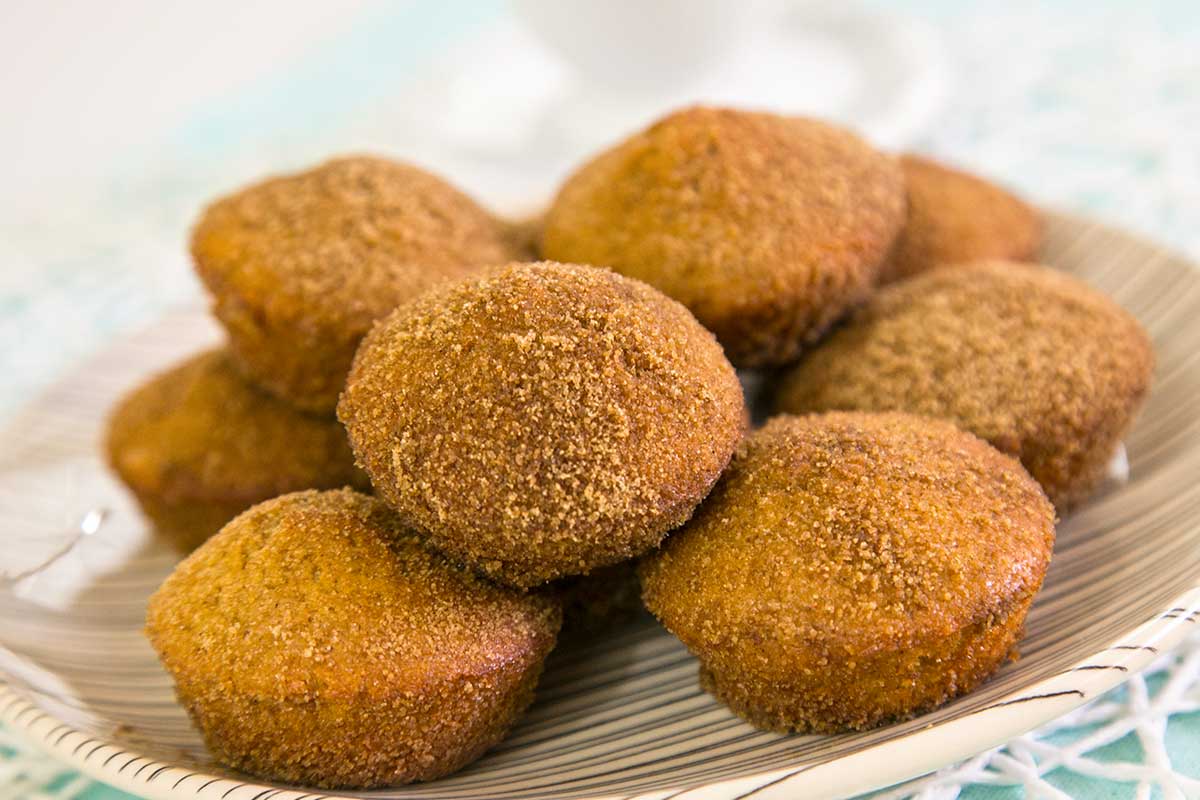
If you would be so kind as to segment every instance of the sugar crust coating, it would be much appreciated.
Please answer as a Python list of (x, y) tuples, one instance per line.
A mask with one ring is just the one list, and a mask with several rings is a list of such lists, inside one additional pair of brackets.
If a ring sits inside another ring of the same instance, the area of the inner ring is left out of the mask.
[(1039, 487), (1016, 461), (946, 422), (907, 414), (836, 413), (777, 417), (746, 439), (726, 474), (690, 522), (641, 563), (640, 574), (646, 606), (700, 658), (702, 684), (736, 712), (764, 729), (827, 733), (864, 728), (927, 710), (973, 688), (1014, 651), (1029, 604), (1041, 585), (1053, 548), (1055, 511)]
[(1102, 480), (1109, 460), (1130, 426), (1151, 385), (1155, 360), (1151, 340), (1136, 320), (1112, 301), (1074, 278), (1042, 266), (1008, 262), (990, 262), (935, 270), (883, 289), (845, 325), (805, 359), (782, 382), (776, 401), (777, 410), (798, 413), (836, 409), (874, 411), (896, 410), (947, 418), (1019, 459), (1064, 513), (1086, 498)]
[(1009, 191), (980, 177), (917, 155), (905, 154), (899, 159), (906, 181), (908, 197), (908, 216), (880, 276), (881, 284), (908, 277), (934, 267), (983, 260), (1028, 260), (1035, 256), (1042, 241), (1043, 223), (1040, 213)]
[(601, 269), (543, 262), (518, 264), (432, 292), (398, 310), (375, 327), (359, 351), (338, 410), (360, 464), (372, 478), (375, 491), (439, 549), (506, 583), (525, 588), (634, 557), (657, 545), (667, 531), (685, 521), (719, 476), (748, 423), (738, 379), (714, 338), (683, 307), (644, 284)]
[(491, 584), (428, 550), (383, 504), (365, 495), (345, 491), (293, 493), (258, 505), (241, 515), (179, 565), (148, 603), (147, 634), (176, 683), (178, 697), (202, 732), (210, 752), (224, 765), (264, 778), (309, 786), (365, 788), (434, 779), (464, 766), (498, 741), (530, 701), (545, 657), (554, 644), (561, 614), (555, 599), (543, 593), (523, 594)]
[(194, 230), (191, 248), (197, 271), (214, 297), (214, 313), (227, 329), (238, 366), (256, 383), (303, 409), (332, 414), (359, 341), (374, 321), (431, 287), (517, 258), (515, 234), (465, 195), (437, 177), (415, 167), (374, 157), (359, 156), (333, 160), (307, 171), (269, 179), (214, 202), (203, 213)]
[(367, 476), (356, 468), (345, 432), (336, 419), (305, 414), (246, 383), (232, 364), (226, 349), (219, 348), (196, 355), (154, 377), (127, 394), (109, 414), (105, 448), (110, 466), (134, 494), (155, 528), (185, 553), (195, 548), (248, 506), (284, 493), (310, 488), (325, 489), (347, 486), (369, 489)]
[(904, 219), (904, 182), (898, 163), (847, 131), (813, 120), (697, 106), (676, 112), (587, 163), (565, 183), (547, 214), (540, 253), (548, 259), (605, 266), (650, 283), (688, 307), (719, 338), (732, 362), (740, 367), (776, 366), (793, 360), (847, 310), (865, 298)]

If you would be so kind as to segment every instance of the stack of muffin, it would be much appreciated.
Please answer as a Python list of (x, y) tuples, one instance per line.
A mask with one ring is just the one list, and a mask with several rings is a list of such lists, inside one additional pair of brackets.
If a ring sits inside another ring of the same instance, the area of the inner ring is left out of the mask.
[[(109, 457), (157, 527), (187, 549), (197, 546), (150, 601), (147, 632), (218, 761), (261, 777), (319, 786), (368, 787), (436, 778), (469, 763), (503, 736), (529, 701), (566, 609), (579, 618), (626, 608), (635, 563), (645, 605), (699, 657), (701, 684), (752, 724), (783, 731), (842, 731), (913, 715), (971, 689), (1012, 654), (1052, 553), (1055, 520), (1096, 488), (1149, 387), (1154, 357), (1145, 331), (1115, 304), (1069, 277), (1029, 262), (1042, 236), (1039, 214), (997, 186), (919, 158), (886, 156), (848, 132), (814, 120), (698, 107), (674, 113), (584, 165), (563, 187), (535, 231), (499, 221), (452, 187), (417, 169), (376, 158), (348, 158), (248, 188), (209, 207), (194, 230), (193, 255), (229, 341), (137, 389), (112, 416)], [(753, 433), (735, 367), (757, 372), (777, 415)]]

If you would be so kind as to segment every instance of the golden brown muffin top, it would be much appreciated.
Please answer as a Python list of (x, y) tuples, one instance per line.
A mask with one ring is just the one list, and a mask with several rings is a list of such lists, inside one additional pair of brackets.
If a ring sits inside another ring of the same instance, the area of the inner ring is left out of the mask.
[(205, 210), (193, 231), (192, 251), (200, 276), (215, 294), (229, 293), (274, 321), (297, 321), (361, 334), (378, 318), (436, 283), (465, 276), (477, 268), (505, 263), (513, 257), (513, 245), (504, 226), (476, 203), (441, 179), (416, 167), (376, 157), (358, 156), (336, 159), (312, 169), (266, 180), (219, 200)]
[(641, 573), (646, 604), (686, 644), (699, 652), (753, 652), (746, 669), (762, 674), (829, 657), (852, 657), (916, 646), (1007, 611), (1039, 589), (1053, 547), (1055, 511), (1039, 487), (1016, 461), (946, 422), (902, 414), (833, 413), (800, 417), (779, 416), (746, 439), (722, 480), (691, 521), (644, 562)]
[(427, 549), (381, 502), (349, 490), (293, 493), (259, 504), (240, 515), (180, 564), (148, 602), (147, 633), (168, 670), (181, 682), (228, 685), (239, 693), (271, 701), (304, 698), (385, 700), (393, 695), (432, 692), (442, 683), (467, 679), (483, 686), (491, 672), (507, 664), (538, 662), (551, 648), (560, 622), (560, 609), (549, 595), (519, 593), (493, 585)]
[(776, 407), (794, 413), (834, 409), (911, 412), (950, 419), (1028, 464), (1037, 461), (1040, 449), (1086, 440), (1111, 417), (1127, 418), (1149, 389), (1155, 362), (1151, 341), (1137, 321), (1110, 299), (1068, 275), (1038, 265), (1003, 262), (983, 262), (928, 272), (882, 289), (852, 319), (805, 359), (782, 383)]
[(1043, 225), (1038, 211), (1001, 187), (982, 178), (917, 155), (905, 154), (900, 159), (908, 190), (908, 217), (881, 276), (881, 280), (896, 280), (942, 265), (989, 259), (1027, 259), (1034, 256), (1041, 242)]
[[(735, 362), (765, 360), (740, 348), (747, 345), (731, 333), (741, 316), (802, 305), (815, 318), (813, 329), (822, 329), (844, 310), (844, 298), (821, 317), (822, 303), (829, 295), (865, 295), (903, 220), (904, 184), (897, 162), (847, 131), (815, 120), (696, 106), (672, 114), (586, 164), (565, 183), (547, 215), (541, 250), (546, 257), (607, 266), (648, 282), (689, 307), (725, 344)], [(788, 341), (767, 359), (775, 362), (796, 356), (798, 341)]]
[(631, 557), (633, 543), (680, 523), (715, 481), (745, 428), (746, 412), (739, 382), (716, 341), (683, 307), (648, 286), (602, 269), (545, 262), (510, 265), (487, 276), (438, 289), (397, 310), (373, 329), (359, 351), (338, 409), (361, 463), (372, 477), (377, 491), (419, 529), (454, 536), (464, 558), (512, 583), (529, 585)]
[(345, 485), (368, 487), (366, 476), (356, 468), (344, 429), (336, 419), (307, 415), (247, 384), (230, 362), (226, 349), (219, 348), (196, 355), (155, 377), (126, 395), (110, 415), (106, 447), (111, 465), (130, 486), (166, 502), (190, 501), (252, 502), (299, 488), (329, 488)]

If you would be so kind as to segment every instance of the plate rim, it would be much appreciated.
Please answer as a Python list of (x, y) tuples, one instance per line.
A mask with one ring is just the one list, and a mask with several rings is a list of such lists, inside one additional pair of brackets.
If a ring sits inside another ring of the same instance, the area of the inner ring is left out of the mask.
[[(1097, 698), (1152, 664), (1200, 626), (1200, 575), (1195, 575), (1192, 586), (1138, 624), (1107, 640), (1106, 646), (1045, 679), (1010, 692), (984, 708), (842, 756), (834, 760), (809, 766), (777, 768), (689, 787), (658, 790), (631, 795), (597, 795), (590, 800), (738, 800), (752, 796), (758, 800), (789, 800), (802, 780), (806, 798), (836, 800), (902, 783), (998, 746)], [(179, 800), (183, 798), (246, 800), (362, 800), (339, 792), (283, 788), (152, 759), (109, 739), (92, 736), (46, 712), (0, 668), (0, 721), (36, 748), (89, 777), (147, 800)], [(1200, 271), (1199, 263), (1139, 232), (1092, 217), (1052, 208), (1041, 209), (1047, 220), (1109, 230)], [(2, 427), (6, 430), (38, 404), (38, 397), (7, 414)], [(169, 315), (198, 310), (194, 304), (165, 311), (150, 327)], [(68, 375), (104, 352), (104, 347), (63, 372)], [(113, 342), (138, 335), (137, 330)]]
[[(792, 797), (792, 780), (822, 778), (825, 783), (814, 792), (806, 786), (806, 798), (836, 800), (904, 782), (1000, 745), (1074, 709), (1120, 685), (1180, 643), (1200, 621), (1200, 581), (1135, 628), (1110, 640), (1108, 645), (1046, 679), (1003, 696), (989, 706), (962, 717), (930, 726), (825, 763), (802, 768), (785, 767), (679, 790), (668, 789), (633, 795), (599, 795), (593, 800), (739, 800), (751, 796), (764, 800), (785, 800)], [(147, 800), (178, 800), (183, 797), (214, 800), (357, 800), (335, 792), (312, 792), (244, 781), (148, 758), (111, 741), (91, 736), (47, 713), (19, 689), (0, 678), (0, 721), (39, 749), (92, 778)]]

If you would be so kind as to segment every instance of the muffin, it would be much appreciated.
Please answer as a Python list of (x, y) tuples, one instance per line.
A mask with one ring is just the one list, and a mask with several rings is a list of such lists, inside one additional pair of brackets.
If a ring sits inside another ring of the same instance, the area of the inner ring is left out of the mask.
[(1043, 226), (1040, 214), (1015, 195), (982, 178), (917, 155), (905, 154), (900, 159), (908, 191), (908, 216), (883, 270), (881, 283), (910, 277), (934, 267), (983, 260), (1026, 260), (1034, 258), (1041, 243)]
[(862, 729), (926, 711), (974, 688), (1014, 652), (1030, 605), (1044, 578), (1054, 542), (1054, 508), (1018, 462), (947, 422), (903, 414), (831, 413), (801, 417), (779, 416), (747, 438), (721, 482), (691, 521), (640, 567), (645, 606), (699, 658), (702, 686), (752, 724), (769, 730), (826, 733)]
[(355, 452), (378, 494), (438, 549), (496, 579), (517, 587), (529, 587), (633, 558), (657, 545), (666, 532), (684, 522), (724, 469), (747, 423), (741, 388), (719, 345), (685, 308), (646, 285), (602, 269), (553, 263), (517, 264), (430, 293), (396, 311), (372, 330), (357, 356), (338, 409)]
[(147, 635), (176, 684), (177, 695), (204, 736), (209, 751), (222, 765), (265, 779), (309, 786), (367, 788), (434, 779), (464, 766), (498, 741), (529, 702), (560, 623), (560, 611), (553, 597), (499, 588), (431, 552), (383, 505), (369, 496), (345, 491), (290, 493), (245, 511), (177, 567), (148, 603)]
[(737, 367), (773, 367), (792, 361), (850, 308), (865, 299), (904, 219), (905, 189), (899, 165), (849, 132), (818, 121), (725, 109), (698, 107), (677, 111), (586, 164), (563, 185), (546, 216), (540, 252), (547, 259), (604, 266), (647, 282), (688, 307), (715, 334)]
[(1104, 296), (1072, 277), (1032, 264), (989, 262), (935, 270), (883, 289), (845, 325), (782, 380), (776, 403), (778, 410), (796, 413), (832, 410), (903, 411), (948, 419), (1019, 459), (1063, 512), (1086, 498), (1103, 479), (1107, 466), (1150, 388), (1155, 358), (1149, 336), (1132, 316)]
[(193, 232), (191, 248), (197, 271), (214, 298), (213, 312), (227, 329), (234, 361), (249, 379), (301, 409), (322, 413), (333, 412), (358, 343), (374, 321), (437, 284), (462, 278), (482, 267), (503, 264), (516, 257), (517, 240), (507, 227), (452, 186), (416, 167), (369, 156), (337, 159), (303, 172), (269, 179), (217, 201), (205, 210)]
[(105, 445), (110, 466), (135, 496), (148, 519), (162, 535), (185, 553), (195, 548), (242, 511), (256, 503), (284, 493), (311, 488), (370, 487), (366, 475), (357, 469), (344, 430), (336, 419), (307, 415), (247, 384), (233, 366), (227, 349), (219, 348), (196, 355), (144, 383), (126, 395), (110, 414)]

